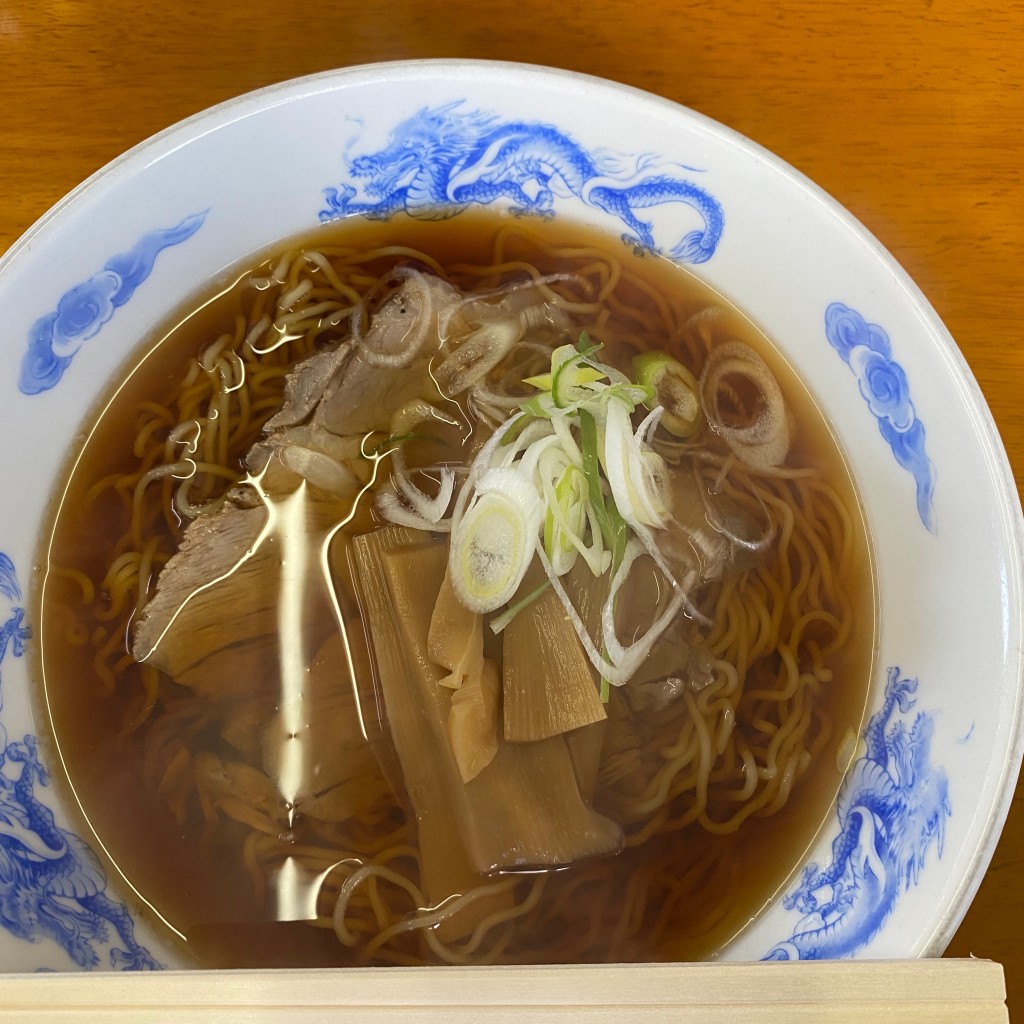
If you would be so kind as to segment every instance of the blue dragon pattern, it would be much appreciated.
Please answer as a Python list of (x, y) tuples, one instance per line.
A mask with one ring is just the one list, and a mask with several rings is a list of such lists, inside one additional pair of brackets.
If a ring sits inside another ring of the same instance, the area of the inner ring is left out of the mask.
[[(53, 813), (38, 798), (35, 787), (48, 785), (48, 776), (39, 759), (36, 738), (31, 735), (9, 743), (6, 731), (0, 722), (0, 924), (15, 936), (34, 943), (48, 938), (59, 944), (77, 966), (90, 970), (100, 965), (99, 947), (109, 945), (109, 966), (121, 970), (159, 969), (160, 963), (135, 940), (132, 918), (126, 908), (106, 895), (107, 879), (93, 852), (78, 836), (56, 825)], [(11, 559), (0, 551), (0, 665), (8, 653), (20, 658), (31, 633), (24, 621), (21, 593)], [(123, 947), (108, 944), (111, 926)], [(0, 676), (0, 711), (2, 707), (2, 680)]]
[(852, 956), (876, 935), (890, 915), (900, 893), (917, 884), (928, 852), (934, 843), (941, 858), (946, 819), (951, 815), (946, 774), (930, 764), (930, 746), (934, 728), (933, 716), (918, 711), (909, 727), (895, 712), (907, 715), (915, 705), (916, 679), (900, 678), (898, 666), (889, 668), (883, 707), (870, 719), (864, 734), (866, 753), (854, 763), (836, 806), (841, 831), (832, 844), (831, 864), (824, 869), (812, 862), (805, 869), (799, 886), (783, 900), (787, 910), (798, 910), (804, 915), (789, 939), (777, 944), (764, 959), (771, 960), (794, 959), (828, 959)]
[[(322, 221), (356, 214), (384, 220), (401, 211), (422, 219), (448, 218), (472, 206), (509, 200), (515, 212), (552, 216), (555, 197), (570, 197), (617, 219), (628, 229), (622, 239), (641, 250), (664, 253), (677, 262), (703, 263), (713, 255), (722, 234), (724, 219), (721, 204), (703, 188), (679, 176), (679, 165), (668, 165), (648, 154), (626, 163), (622, 157), (591, 153), (565, 132), (552, 125), (529, 121), (506, 121), (491, 113), (466, 109), (461, 100), (434, 108), (424, 108), (395, 127), (385, 149), (348, 160), (349, 181), (324, 190), (327, 206), (319, 213)], [(638, 216), (638, 211), (670, 203), (681, 204), (694, 210), (700, 224), (664, 249), (657, 244), (652, 224)], [(358, 184), (363, 182), (368, 200), (357, 201)]]

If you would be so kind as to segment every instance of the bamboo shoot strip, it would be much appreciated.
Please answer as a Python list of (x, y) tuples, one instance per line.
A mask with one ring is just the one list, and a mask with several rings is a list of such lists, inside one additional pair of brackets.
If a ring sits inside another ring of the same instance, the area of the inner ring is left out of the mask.
[(592, 801), (596, 787), (607, 724), (606, 719), (565, 734), (565, 738), (573, 765), (578, 785), (585, 800)]
[(516, 742), (533, 741), (571, 731), (605, 719), (606, 714), (587, 659), (572, 624), (567, 619), (557, 595), (549, 588), (519, 613), (504, 630), (503, 664), (504, 696), (503, 720), (505, 739)]
[[(467, 858), (453, 802), (446, 791), (462, 784), (447, 749), (444, 727), (447, 717), (448, 691), (436, 685), (435, 671), (426, 659), (416, 660), (414, 651), (408, 648), (391, 601), (382, 556), (385, 551), (398, 548), (410, 559), (418, 552), (442, 574), (445, 561), (445, 546), (423, 542), (426, 535), (396, 526), (354, 539), (351, 548), (363, 616), (392, 735), (409, 796), (417, 818), (421, 872), (420, 883), (432, 905), (480, 886), (482, 879)], [(482, 919), (511, 905), (511, 893), (476, 900), (442, 923), (438, 932), (444, 941), (452, 941), (472, 932)], [(420, 579), (426, 604), (434, 599), (430, 577)]]
[(561, 736), (528, 744), (509, 744), (500, 739), (495, 759), (470, 782), (464, 783), (446, 737), (452, 693), (437, 683), (445, 672), (431, 661), (426, 645), (431, 612), (445, 572), (445, 546), (412, 542), (423, 539), (399, 528), (387, 528), (355, 539), (353, 549), (377, 661), (378, 674), (409, 795), (421, 824), (430, 820), (429, 808), (443, 807), (454, 816), (472, 868), (482, 874), (572, 862), (618, 850), (622, 836), (616, 824), (593, 811), (580, 797), (567, 747)]

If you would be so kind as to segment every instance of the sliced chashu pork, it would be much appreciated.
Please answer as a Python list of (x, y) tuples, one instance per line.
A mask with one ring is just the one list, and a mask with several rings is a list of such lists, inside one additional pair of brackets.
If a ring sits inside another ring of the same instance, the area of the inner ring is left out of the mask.
[[(314, 653), (335, 628), (329, 595), (318, 562), (318, 549), (345, 514), (346, 504), (318, 499), (303, 483), (291, 494), (248, 509), (228, 503), (218, 511), (200, 515), (187, 530), (177, 553), (169, 560), (159, 578), (156, 592), (134, 627), (133, 654), (137, 661), (149, 663), (196, 692), (226, 696), (253, 695), (278, 682), (294, 650)], [(299, 623), (291, 635), (281, 632), (288, 620)], [(289, 602), (295, 615), (282, 617), (283, 601)]]
[[(369, 430), (385, 430), (392, 410), (427, 387), (427, 337), (437, 338), (438, 315), (459, 296), (451, 284), (417, 273), (406, 277), (377, 312), (359, 348), (352, 341), (305, 359), (287, 378), (282, 408), (267, 424), (266, 437), (245, 456), (250, 471), (262, 481), (262, 488), (237, 487), (221, 510), (202, 514), (188, 526), (178, 551), (161, 571), (156, 592), (135, 626), (132, 654), (196, 691), (223, 695), (250, 694), (275, 681), (281, 669), (280, 598), (290, 579), (285, 570), (289, 544), (293, 563), (303, 544), (312, 550), (347, 513), (364, 480), (366, 464), (359, 457), (361, 438)], [(313, 653), (334, 627), (330, 615), (319, 614), (323, 622), (305, 621), (301, 641)], [(359, 349), (378, 362), (397, 360), (412, 331), (423, 334), (408, 365), (372, 365)], [(315, 619), (311, 606), (304, 609), (306, 620)]]
[(264, 677), (276, 643), (278, 583), (272, 552), (258, 543), (269, 519), (265, 507), (237, 508), (228, 504), (220, 511), (199, 516), (187, 530), (179, 548), (161, 572), (156, 593), (136, 623), (132, 654), (137, 661), (150, 663), (180, 683), (203, 693), (236, 694), (254, 692), (255, 681)]
[(372, 317), (371, 326), (358, 345), (350, 341), (333, 352), (316, 354), (300, 364), (287, 380), (283, 408), (267, 423), (268, 431), (300, 423), (312, 415), (311, 424), (340, 436), (361, 435), (374, 431), (388, 431), (392, 413), (411, 400), (437, 394), (430, 375), (429, 360), (436, 351), (440, 336), (439, 324), (462, 298), (455, 288), (436, 276), (410, 272)]

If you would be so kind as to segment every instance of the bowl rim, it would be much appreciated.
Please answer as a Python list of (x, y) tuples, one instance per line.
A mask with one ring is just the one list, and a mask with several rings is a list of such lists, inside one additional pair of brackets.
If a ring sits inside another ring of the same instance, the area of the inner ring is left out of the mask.
[[(1006, 561), (1013, 578), (1007, 586), (1019, 595), (1024, 589), (1024, 514), (1009, 458), (985, 396), (963, 353), (927, 297), (889, 250), (836, 198), (787, 161), (745, 135), (692, 108), (640, 88), (591, 74), (525, 62), (454, 58), (418, 58), (344, 66), (273, 83), (227, 99), (196, 112), (143, 139), (95, 171), (41, 214), (0, 257), (0, 275), (27, 256), (32, 242), (86, 194), (100, 187), (114, 187), (119, 172), (144, 168), (163, 156), (252, 113), (339, 89), (351, 78), (363, 86), (372, 85), (376, 75), (383, 80), (424, 78), (454, 82), (501, 76), (588, 85), (617, 93), (644, 106), (686, 116), (703, 131), (754, 156), (815, 199), (887, 269), (961, 384), (964, 403), (970, 408), (988, 457), (1006, 533), (1017, 558)], [(1024, 753), (1024, 660), (1018, 662), (1007, 753), (993, 785), (993, 807), (950, 902), (929, 938), (923, 940), (918, 956), (940, 956), (965, 916), (991, 862), (1012, 803)], [(1024, 640), (1024, 621), (1015, 625), (1018, 650)]]

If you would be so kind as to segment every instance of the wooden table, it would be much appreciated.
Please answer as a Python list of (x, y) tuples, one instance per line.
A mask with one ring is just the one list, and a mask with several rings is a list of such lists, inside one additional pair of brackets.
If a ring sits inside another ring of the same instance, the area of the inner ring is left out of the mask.
[[(591, 73), (650, 90), (701, 111), (758, 141), (803, 171), (861, 219), (913, 276), (956, 337), (990, 404), (1020, 485), (1024, 472), (1024, 337), (1021, 330), (1024, 245), (1024, 5), (1018, 0), (908, 0), (904, 3), (851, 4), (841, 0), (778, 0), (771, 4), (678, 0), (596, 0), (586, 8), (521, 0), (440, 3), (416, 0), (303, 4), (242, 0), (0, 0), (0, 252), (75, 184), (133, 144), (189, 114), (254, 87), (333, 67), (399, 58), (470, 57), (527, 61)], [(991, 869), (949, 952), (997, 959), (1006, 966), (1011, 1009), (1024, 1022), (1024, 943), (1018, 936), (1024, 914), (1024, 789), (1019, 789)]]

